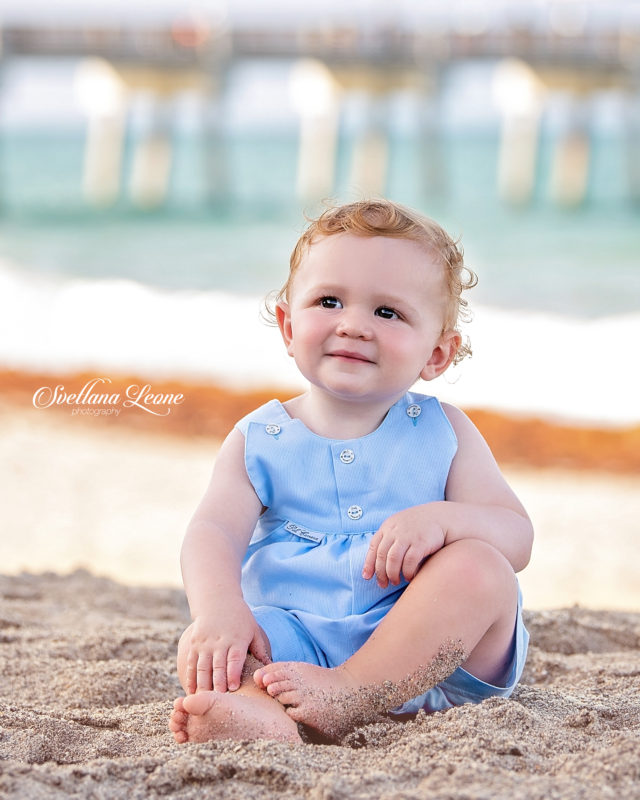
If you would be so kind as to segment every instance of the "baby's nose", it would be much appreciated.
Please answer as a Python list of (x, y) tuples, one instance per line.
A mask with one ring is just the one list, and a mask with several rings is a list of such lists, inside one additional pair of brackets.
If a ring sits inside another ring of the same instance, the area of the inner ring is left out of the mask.
[(355, 309), (344, 309), (340, 316), (337, 326), (337, 334), (354, 338), (370, 338), (372, 334), (371, 323), (367, 315), (362, 311)]

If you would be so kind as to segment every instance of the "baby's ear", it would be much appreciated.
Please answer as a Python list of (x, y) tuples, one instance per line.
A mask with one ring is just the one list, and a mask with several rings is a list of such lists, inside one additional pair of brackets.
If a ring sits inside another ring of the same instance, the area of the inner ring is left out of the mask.
[(276, 318), (288, 355), (293, 357), (293, 340), (290, 310), (289, 304), (283, 301), (279, 301), (276, 305), (275, 310)]
[(453, 361), (462, 341), (461, 335), (458, 331), (450, 330), (442, 334), (427, 363), (419, 375), (423, 380), (428, 381), (432, 380), (443, 374)]

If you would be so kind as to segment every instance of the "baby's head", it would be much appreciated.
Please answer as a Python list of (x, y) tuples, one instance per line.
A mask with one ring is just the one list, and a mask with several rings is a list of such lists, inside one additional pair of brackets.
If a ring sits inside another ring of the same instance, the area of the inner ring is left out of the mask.
[[(287, 281), (275, 298), (276, 303), (281, 300), (289, 301), (294, 277), (307, 252), (319, 239), (343, 233), (367, 237), (381, 236), (412, 241), (423, 247), (430, 263), (439, 263), (443, 269), (448, 300), (444, 318), (443, 331), (458, 330), (459, 321), (465, 321), (468, 317), (468, 302), (462, 295), (463, 290), (471, 288), (478, 282), (475, 273), (464, 265), (462, 248), (435, 221), (412, 210), (387, 200), (377, 199), (356, 202), (327, 209), (323, 214), (311, 222), (297, 242), (290, 259), (290, 272)], [(457, 363), (472, 353), (468, 341), (461, 344), (453, 362)]]

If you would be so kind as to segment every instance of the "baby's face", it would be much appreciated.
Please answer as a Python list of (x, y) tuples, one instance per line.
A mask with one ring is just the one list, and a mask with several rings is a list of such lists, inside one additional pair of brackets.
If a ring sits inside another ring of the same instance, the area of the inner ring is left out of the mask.
[(292, 283), (289, 304), (283, 304), (284, 321), (281, 325), (289, 354), (295, 358), (298, 368), (311, 384), (339, 397), (394, 402), (421, 376), (429, 381), (445, 370), (450, 360), (442, 351), (442, 343), (458, 336), (454, 331), (442, 332), (446, 310), (446, 293), (443, 267), (423, 247), (412, 241), (387, 237), (363, 237), (345, 233), (323, 238), (312, 245), (299, 266)]

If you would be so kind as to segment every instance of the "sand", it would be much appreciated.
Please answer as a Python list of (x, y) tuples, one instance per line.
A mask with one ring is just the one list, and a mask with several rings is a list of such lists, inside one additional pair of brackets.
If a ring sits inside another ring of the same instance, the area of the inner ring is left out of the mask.
[(165, 727), (173, 698), (179, 690), (174, 667), (175, 645), (188, 616), (181, 591), (173, 589), (128, 587), (81, 570), (63, 577), (52, 573), (0, 577), (0, 798), (43, 798), (307, 798), (315, 800), (406, 798), (619, 798), (637, 798), (640, 791), (640, 613), (590, 611), (578, 608), (526, 613), (532, 636), (531, 653), (521, 686), (510, 700), (495, 699), (406, 722), (381, 722), (353, 731), (339, 745), (285, 744), (261, 741), (177, 745)]

